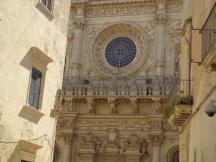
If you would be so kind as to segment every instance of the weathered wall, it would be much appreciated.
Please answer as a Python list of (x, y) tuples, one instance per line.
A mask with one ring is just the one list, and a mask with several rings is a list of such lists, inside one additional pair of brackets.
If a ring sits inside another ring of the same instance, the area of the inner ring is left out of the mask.
[[(20, 139), (24, 139), (26, 140), (39, 137), (46, 134), (51, 146), (53, 145), (53, 140), (55, 132), (54, 126), (55, 120), (49, 116), (54, 103), (56, 90), (61, 87), (63, 75), (64, 60), (65, 56), (66, 42), (67, 25), (70, 6), (70, 0), (55, 0), (53, 13), (54, 19), (50, 20), (35, 7), (39, 0), (24, 0), (20, 1), (14, 0), (8, 0), (6, 1), (0, 1), (0, 78), (1, 82), (0, 87), (1, 91), (0, 98), (0, 113), (2, 113), (0, 120), (1, 129), (0, 134), (0, 141), (16, 141)], [(30, 70), (23, 66), (23, 63), (31, 47), (36, 47), (42, 51), (54, 61), (48, 64), (46, 73), (41, 111), (44, 115), (37, 124), (20, 116), (23, 106), (27, 104), (28, 95), (27, 97), (30, 74)], [(46, 140), (40, 143), (43, 147), (38, 152), (36, 160), (38, 162), (47, 162), (51, 160), (51, 150)], [(14, 150), (16, 144), (4, 144), (0, 143), (0, 152), (1, 162), (6, 162)]]
[[(212, 98), (214, 100), (216, 99), (215, 88), (216, 73), (212, 71), (209, 71), (203, 63), (201, 65), (196, 63), (192, 63), (192, 73), (191, 77), (192, 81), (192, 94), (194, 99), (194, 103), (192, 109), (192, 114), (191, 118), (185, 127), (180, 135), (180, 156), (181, 162), (194, 161), (201, 162), (214, 162), (216, 157), (216, 144), (215, 131), (216, 127), (214, 123), (216, 122), (216, 117), (208, 117), (204, 112), (206, 106)], [(191, 2), (185, 1), (185, 9), (183, 9), (185, 15), (183, 18), (183, 24), (184, 22), (185, 18), (192, 17), (192, 24), (194, 28), (198, 29), (202, 28), (210, 12), (214, 5), (215, 0), (208, 0), (204, 1), (198, 0), (192, 0)], [(201, 57), (202, 51), (202, 34), (198, 33), (200, 32), (192, 30), (192, 60), (195, 62), (199, 62), (203, 59)], [(185, 42), (182, 42), (183, 49), (181, 53), (182, 57), (186, 58), (188, 56), (186, 51), (188, 50), (189, 46), (187, 46)], [(181, 66), (185, 66), (185, 63), (181, 62)], [(187, 66), (184, 70), (187, 74)], [(192, 4), (191, 7), (186, 7), (190, 4)], [(185, 12), (190, 9), (192, 11)], [(214, 50), (214, 55), (216, 54)], [(188, 152), (187, 154), (186, 149)]]

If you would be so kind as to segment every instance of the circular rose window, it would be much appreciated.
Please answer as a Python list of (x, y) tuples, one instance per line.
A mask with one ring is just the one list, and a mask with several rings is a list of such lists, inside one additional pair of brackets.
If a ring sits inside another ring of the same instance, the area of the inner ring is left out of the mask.
[(107, 46), (105, 50), (105, 54), (107, 62), (112, 66), (115, 67), (122, 67), (126, 66), (132, 62), (135, 57), (136, 53), (136, 48), (135, 44), (130, 38), (126, 37), (117, 37), (110, 41)]

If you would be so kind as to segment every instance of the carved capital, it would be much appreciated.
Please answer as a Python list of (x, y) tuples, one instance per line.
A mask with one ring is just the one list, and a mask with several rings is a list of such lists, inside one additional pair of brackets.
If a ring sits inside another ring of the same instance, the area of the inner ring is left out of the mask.
[(149, 134), (150, 142), (153, 144), (159, 144), (163, 143), (163, 142), (165, 138), (163, 134), (151, 134), (150, 136)]
[(64, 142), (69, 144), (73, 144), (72, 143), (74, 139), (74, 135), (71, 133), (65, 133), (67, 134), (63, 134)]
[(158, 24), (165, 24), (167, 20), (167, 15), (164, 13), (160, 14), (156, 14), (155, 18), (155, 22)]
[(85, 26), (85, 22), (83, 18), (76, 18), (74, 22), (75, 29), (79, 29), (83, 30)]

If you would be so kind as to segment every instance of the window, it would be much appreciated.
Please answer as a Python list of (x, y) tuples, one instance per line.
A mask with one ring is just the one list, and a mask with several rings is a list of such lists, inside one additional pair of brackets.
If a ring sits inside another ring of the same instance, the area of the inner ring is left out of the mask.
[(21, 162), (29, 162), (31, 161), (21, 160)]
[(31, 78), (30, 88), (29, 95), (29, 105), (34, 107), (35, 108), (39, 109), (40, 95), (41, 87), (42, 73), (37, 69), (33, 67), (32, 69)]
[(53, 13), (54, 5), (54, 0), (38, 0), (38, 2), (35, 7), (45, 16), (47, 17), (50, 22), (54, 17)]
[(42, 2), (51, 12), (52, 10), (53, 5), (52, 7), (53, 4), (52, 1), (54, 0), (42, 0)]
[(173, 153), (172, 157), (172, 161), (170, 162), (179, 162), (179, 151), (177, 151)]
[(179, 162), (179, 146), (174, 146), (173, 149), (172, 147), (168, 153), (168, 162)]

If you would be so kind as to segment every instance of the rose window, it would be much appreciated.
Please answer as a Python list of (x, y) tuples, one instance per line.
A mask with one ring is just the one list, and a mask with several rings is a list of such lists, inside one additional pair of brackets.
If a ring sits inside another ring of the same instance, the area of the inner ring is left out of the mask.
[(126, 37), (117, 37), (110, 41), (107, 46), (105, 50), (105, 56), (107, 61), (111, 66), (116, 67), (122, 67), (126, 66), (132, 62), (135, 57), (136, 53), (136, 48), (135, 44), (130, 38)]

